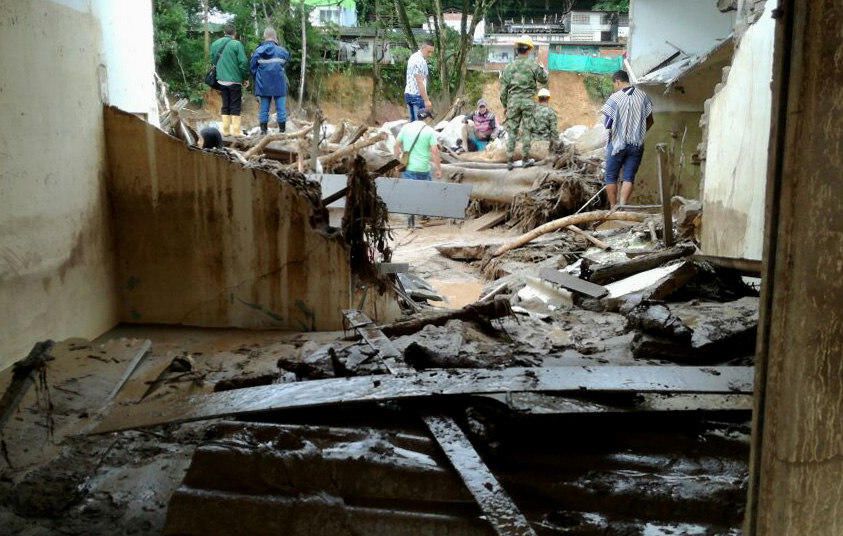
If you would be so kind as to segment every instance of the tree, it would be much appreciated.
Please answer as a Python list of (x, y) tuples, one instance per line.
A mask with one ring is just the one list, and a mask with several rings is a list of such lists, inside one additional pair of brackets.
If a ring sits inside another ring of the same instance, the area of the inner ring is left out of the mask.
[(594, 4), (592, 9), (599, 11), (610, 11), (622, 13), (627, 13), (629, 10), (629, 0), (603, 0)]

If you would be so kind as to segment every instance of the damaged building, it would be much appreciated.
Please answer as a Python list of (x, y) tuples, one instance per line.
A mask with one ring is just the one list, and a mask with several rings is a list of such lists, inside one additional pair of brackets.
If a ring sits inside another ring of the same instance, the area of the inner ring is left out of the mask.
[[(371, 126), (311, 111), (290, 115), (287, 132), (226, 137), (224, 148), (197, 147), (197, 127), (156, 80), (151, 3), (146, 0), (11, 0), (0, 3), (0, 110), (5, 119), (0, 144), (0, 534), (580, 535), (627, 534), (843, 535), (843, 329), (840, 324), (843, 206), (840, 202), (842, 65), (841, 11), (833, 0), (631, 1), (627, 65), (636, 83), (654, 96), (656, 129), (649, 138), (640, 203), (609, 211), (602, 187), (601, 133), (586, 129), (563, 135), (557, 147), (540, 146), (538, 165), (507, 170), (500, 142), (477, 154), (451, 151), (462, 121), (457, 105), (435, 126), (443, 160), (441, 181), (401, 180), (392, 147), (403, 120)], [(409, 215), (422, 226), (406, 228)]]

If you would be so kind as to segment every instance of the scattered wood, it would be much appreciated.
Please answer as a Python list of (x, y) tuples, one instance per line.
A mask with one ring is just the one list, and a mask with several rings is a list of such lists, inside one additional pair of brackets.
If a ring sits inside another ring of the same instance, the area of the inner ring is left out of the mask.
[(543, 279), (559, 285), (569, 290), (594, 298), (601, 298), (607, 295), (609, 292), (605, 287), (592, 283), (548, 267), (540, 269), (539, 276)]
[(465, 369), (433, 370), (398, 376), (365, 376), (287, 383), (187, 397), (178, 400), (164, 399), (133, 405), (115, 407), (91, 433), (96, 434), (168, 424), (289, 409), (416, 398), (428, 396), (449, 396), (516, 391), (533, 392), (592, 392), (733, 393), (752, 393), (754, 374), (753, 367), (714, 366), (701, 368), (684, 366), (667, 367), (659, 365), (623, 366), (604, 366), (530, 367), (513, 367), (501, 369)]
[(695, 254), (694, 259), (701, 261), (707, 262), (717, 267), (735, 270), (745, 275), (749, 276), (760, 277), (762, 270), (762, 261), (749, 259), (724, 257)]
[(674, 243), (673, 225), (671, 199), (672, 168), (669, 164), (669, 160), (667, 152), (667, 145), (663, 143), (657, 144), (658, 162), (659, 189), (662, 209), (663, 221), (663, 232), (665, 245), (671, 247)]
[(493, 256), (499, 256), (508, 251), (520, 247), (545, 234), (551, 232), (573, 225), (579, 225), (585, 223), (608, 220), (617, 220), (643, 222), (648, 216), (644, 214), (626, 212), (594, 211), (564, 217), (547, 223), (536, 228), (513, 241), (500, 247), (493, 252)]
[(359, 126), (344, 144), (346, 146), (352, 145), (358, 141), (368, 130), (370, 128), (364, 124)]
[(463, 431), (451, 417), (438, 415), (425, 415), (423, 419), (428, 428), (478, 504), (489, 522), (499, 536), (535, 536), (535, 532), (528, 521), (517, 507), (477, 452)]
[(569, 225), (566, 229), (571, 231), (583, 237), (590, 242), (596, 246), (606, 251), (612, 250), (609, 245), (593, 236), (591, 233), (584, 231), (575, 225)]
[(446, 310), (417, 316), (413, 318), (381, 326), (381, 330), (388, 336), (396, 336), (412, 334), (429, 325), (442, 326), (450, 320), (457, 319), (468, 321), (475, 320), (479, 318), (492, 319), (508, 316), (512, 314), (508, 299), (503, 298), (495, 300), (470, 304), (458, 310)]
[(290, 133), (282, 133), (264, 136), (252, 147), (244, 154), (245, 158), (250, 159), (260, 154), (263, 150), (270, 142), (277, 141), (297, 139), (303, 138), (305, 136), (313, 129), (313, 125), (312, 125), (298, 131)]
[(318, 158), (319, 162), (323, 169), (347, 156), (353, 155), (366, 147), (387, 139), (388, 135), (384, 132), (380, 132), (380, 133), (358, 141), (349, 145), (345, 146), (338, 150), (330, 154), (322, 156)]
[(668, 249), (644, 255), (631, 259), (609, 264), (590, 264), (587, 259), (583, 261), (584, 273), (589, 281), (599, 284), (604, 284), (624, 278), (634, 274), (655, 268), (673, 260), (692, 255), (696, 250), (695, 245), (685, 244)]
[(507, 219), (508, 215), (507, 211), (492, 211), (476, 219), (467, 222), (463, 227), (463, 231), (470, 232), (477, 232), (489, 229), (503, 222)]
[(36, 374), (44, 374), (48, 361), (53, 359), (50, 353), (54, 345), (53, 340), (46, 340), (35, 344), (27, 357), (13, 364), (12, 375), (12, 380), (0, 400), (0, 431), (1, 433), (6, 423), (14, 413), (23, 397), (34, 382)]

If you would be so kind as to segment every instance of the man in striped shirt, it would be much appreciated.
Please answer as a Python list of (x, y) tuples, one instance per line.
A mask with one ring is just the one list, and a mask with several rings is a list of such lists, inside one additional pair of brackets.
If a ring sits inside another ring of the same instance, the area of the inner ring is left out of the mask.
[[(605, 178), (607, 194), (612, 208), (627, 204), (632, 192), (635, 176), (640, 165), (644, 149), (644, 141), (646, 133), (653, 125), (652, 108), (652, 100), (641, 90), (631, 85), (626, 71), (620, 70), (613, 74), (613, 84), (616, 91), (609, 98), (601, 110), (605, 127), (610, 131), (607, 152)], [(617, 183), (621, 172), (623, 168), (623, 180), (619, 200)]]

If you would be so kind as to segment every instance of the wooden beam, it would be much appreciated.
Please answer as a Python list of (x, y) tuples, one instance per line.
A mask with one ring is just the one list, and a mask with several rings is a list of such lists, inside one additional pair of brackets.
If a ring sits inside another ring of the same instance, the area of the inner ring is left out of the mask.
[(590, 297), (599, 299), (607, 295), (610, 292), (604, 287), (559, 271), (549, 267), (545, 267), (540, 270), (539, 275), (541, 278), (561, 286), (567, 289)]
[(514, 391), (547, 392), (551, 391), (640, 392), (733, 393), (752, 392), (753, 368), (749, 367), (632, 366), (607, 366), (576, 366), (540, 368), (470, 369), (429, 370), (401, 376), (364, 376), (261, 386), (189, 397), (177, 400), (155, 400), (139, 404), (114, 408), (93, 432), (100, 433), (271, 411), (353, 403)]
[(762, 272), (762, 261), (749, 259), (714, 256), (698, 254), (693, 256), (694, 259), (706, 262), (718, 267), (736, 270), (746, 275), (751, 276), (760, 277)]
[(670, 191), (671, 193), (672, 171), (669, 164), (666, 143), (657, 144), (658, 160), (659, 190), (661, 202), (663, 219), (663, 232), (665, 245), (670, 248), (674, 243), (672, 213)]

